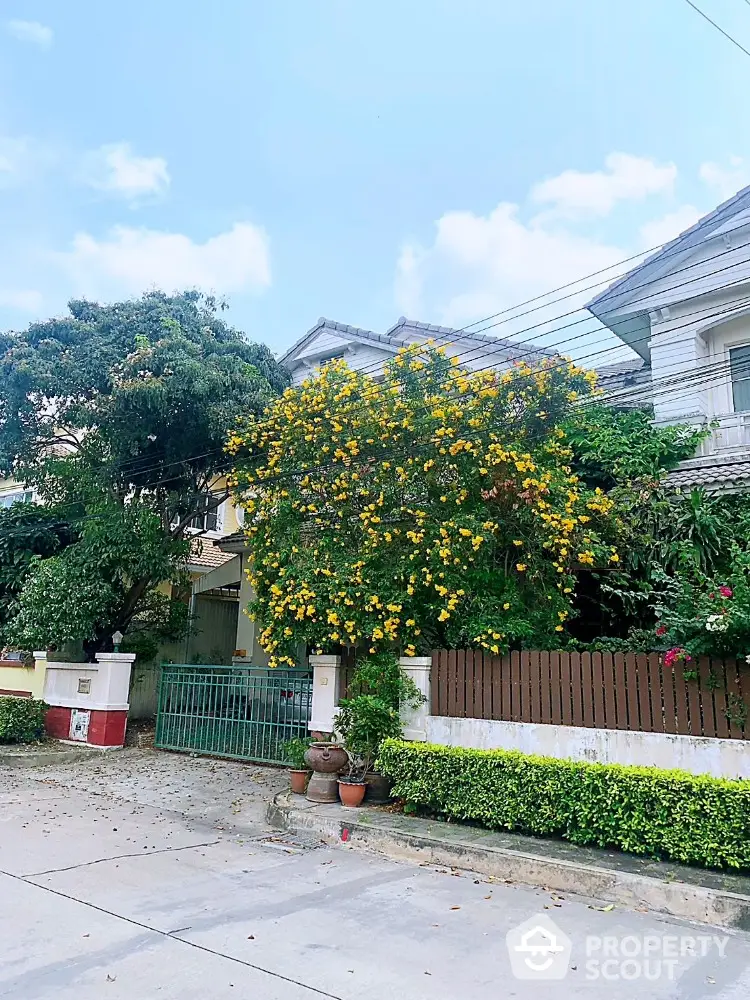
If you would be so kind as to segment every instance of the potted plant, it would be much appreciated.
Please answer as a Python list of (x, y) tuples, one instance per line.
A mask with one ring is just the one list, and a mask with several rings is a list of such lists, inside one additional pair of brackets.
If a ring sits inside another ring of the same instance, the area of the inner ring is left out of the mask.
[(341, 701), (340, 710), (336, 717), (336, 731), (342, 736), (349, 763), (348, 776), (339, 780), (339, 792), (342, 803), (349, 805), (359, 805), (368, 789), (367, 776), (371, 773), (382, 741), (389, 737), (398, 737), (401, 733), (399, 710), (381, 696), (372, 694), (360, 694)]
[(400, 667), (397, 657), (391, 653), (382, 653), (358, 660), (354, 674), (349, 684), (348, 697), (341, 702), (336, 721), (337, 732), (342, 736), (347, 755), (360, 763), (361, 779), (365, 784), (365, 797), (367, 801), (376, 804), (387, 802), (390, 797), (391, 781), (373, 769), (382, 740), (390, 737), (397, 738), (402, 735), (401, 706), (421, 703), (421, 696), (417, 688)]
[(282, 747), (283, 752), (290, 765), (289, 771), (291, 791), (297, 794), (305, 794), (310, 772), (305, 760), (305, 755), (312, 742), (310, 738), (296, 737), (285, 742)]
[(358, 807), (363, 801), (367, 787), (365, 777), (370, 761), (358, 757), (347, 750), (348, 760), (348, 769), (346, 774), (338, 778), (339, 797), (343, 806)]

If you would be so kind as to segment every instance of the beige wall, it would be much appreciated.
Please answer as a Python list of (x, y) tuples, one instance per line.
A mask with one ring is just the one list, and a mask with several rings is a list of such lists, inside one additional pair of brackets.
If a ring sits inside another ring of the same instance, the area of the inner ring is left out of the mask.
[(38, 666), (33, 665), (29, 667), (5, 666), (0, 665), (0, 691), (9, 692), (30, 693), (35, 698), (41, 698), (44, 690), (46, 661), (42, 661)]

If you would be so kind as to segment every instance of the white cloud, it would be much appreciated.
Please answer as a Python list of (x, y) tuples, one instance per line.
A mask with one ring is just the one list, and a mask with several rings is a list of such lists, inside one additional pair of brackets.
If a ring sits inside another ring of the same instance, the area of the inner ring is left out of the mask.
[(250, 223), (242, 222), (202, 243), (195, 242), (186, 235), (139, 228), (115, 227), (106, 238), (99, 240), (84, 231), (74, 237), (70, 251), (58, 254), (56, 259), (73, 281), (77, 294), (107, 299), (125, 295), (138, 294), (155, 286), (169, 292), (194, 287), (219, 294), (246, 291), (260, 292), (271, 284), (271, 276), (267, 235), (263, 229)]
[(659, 165), (652, 160), (622, 153), (610, 153), (605, 160), (606, 170), (587, 172), (569, 170), (534, 185), (530, 194), (531, 201), (540, 205), (551, 205), (553, 213), (568, 217), (591, 214), (600, 216), (608, 214), (618, 201), (640, 201), (653, 194), (671, 192), (678, 171), (674, 164)]
[(29, 139), (25, 137), (0, 136), (0, 186), (7, 187), (22, 179), (26, 173), (32, 156), (31, 143)]
[(47, 170), (58, 163), (61, 157), (60, 150), (52, 145), (28, 136), (0, 135), (0, 189), (12, 187), (22, 184), (27, 185), (36, 179)]
[(36, 21), (14, 20), (8, 20), (5, 25), (7, 31), (18, 40), (36, 45), (41, 48), (47, 49), (51, 46), (53, 39), (53, 32), (51, 28)]
[(129, 199), (134, 199), (146, 195), (157, 195), (163, 193), (168, 187), (171, 180), (165, 159), (161, 157), (147, 157), (137, 156), (127, 141), (103, 146), (86, 157), (84, 166), (87, 182), (96, 189)]
[(25, 289), (6, 289), (0, 288), (0, 307), (6, 308), (20, 312), (29, 313), (38, 313), (41, 308), (43, 301), (43, 297), (40, 291)]
[(643, 245), (648, 248), (656, 247), (668, 242), (690, 227), (706, 213), (692, 205), (688, 204), (680, 207), (675, 210), (648, 222), (641, 226), (640, 233)]
[(714, 162), (704, 162), (699, 169), (699, 176), (712, 190), (721, 201), (728, 199), (740, 189), (750, 182), (750, 168), (741, 157), (731, 156), (727, 167)]
[(396, 294), (399, 307), (410, 316), (425, 318), (447, 325), (460, 326), (598, 270), (610, 267), (628, 255), (622, 247), (560, 229), (552, 229), (534, 219), (527, 224), (520, 218), (518, 205), (502, 202), (486, 217), (468, 211), (447, 213), (437, 220), (435, 242), (428, 248), (409, 243), (402, 249), (397, 268)]

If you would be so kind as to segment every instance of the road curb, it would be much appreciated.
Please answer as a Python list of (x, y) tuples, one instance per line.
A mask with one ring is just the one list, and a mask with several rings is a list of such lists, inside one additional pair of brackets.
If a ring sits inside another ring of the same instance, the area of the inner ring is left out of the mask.
[(282, 791), (269, 804), (266, 817), (269, 825), (292, 832), (314, 832), (327, 843), (345, 843), (375, 851), (392, 858), (462, 868), (516, 883), (545, 887), (554, 891), (574, 893), (634, 908), (639, 907), (722, 928), (750, 931), (750, 895), (679, 881), (668, 881), (650, 876), (532, 853), (472, 843), (472, 828), (466, 828), (466, 840), (455, 837), (456, 827), (452, 828), (450, 841), (440, 837), (441, 822), (418, 820), (420, 831), (413, 833), (388, 823), (386, 814), (379, 812), (374, 824), (365, 811), (334, 806), (317, 806)]

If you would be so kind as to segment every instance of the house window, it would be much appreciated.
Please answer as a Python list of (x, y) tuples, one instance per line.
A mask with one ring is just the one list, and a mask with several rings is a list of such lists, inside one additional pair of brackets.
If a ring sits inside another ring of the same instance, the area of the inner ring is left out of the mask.
[(17, 491), (12, 493), (8, 493), (0, 496), (0, 508), (9, 508), (14, 502), (29, 503), (32, 501), (32, 491)]
[(201, 499), (199, 506), (199, 511), (190, 523), (190, 527), (199, 531), (216, 531), (220, 530), (220, 518), (219, 514), (220, 508), (206, 509), (213, 501), (213, 497), (208, 496)]
[(735, 412), (750, 411), (750, 344), (733, 349), (729, 351), (733, 399), (733, 407)]

